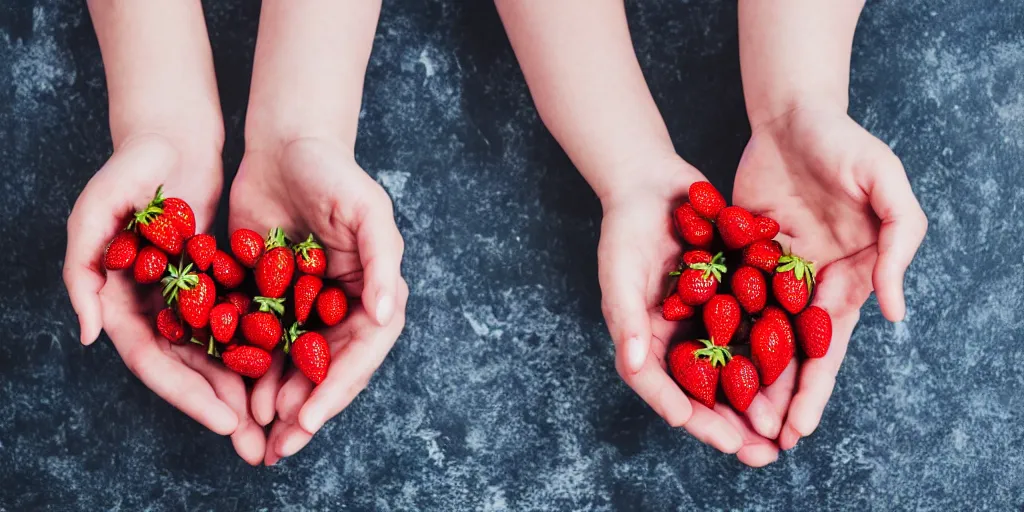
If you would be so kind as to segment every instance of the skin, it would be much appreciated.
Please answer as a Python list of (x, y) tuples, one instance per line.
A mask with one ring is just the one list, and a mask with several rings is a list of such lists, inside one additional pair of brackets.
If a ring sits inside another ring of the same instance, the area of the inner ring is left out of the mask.
[(297, 241), (313, 232), (325, 247), (329, 264), (326, 277), (341, 283), (346, 295), (354, 301), (344, 322), (323, 332), (331, 348), (332, 361), (325, 381), (314, 389), (312, 382), (294, 368), (283, 372), (285, 356), (278, 351), (270, 371), (254, 385), (251, 402), (252, 413), (259, 425), (271, 425), (264, 460), (268, 466), (301, 450), (325, 422), (342, 411), (366, 385), (397, 339), (404, 326), (408, 288), (399, 271), (405, 245), (394, 221), (393, 206), (386, 192), (354, 162), (354, 147), (364, 79), (381, 3), (363, 0), (294, 2), (286, 0), (263, 1), (246, 125), (246, 152), (230, 193), (229, 228), (247, 227), (264, 232), (278, 225)]

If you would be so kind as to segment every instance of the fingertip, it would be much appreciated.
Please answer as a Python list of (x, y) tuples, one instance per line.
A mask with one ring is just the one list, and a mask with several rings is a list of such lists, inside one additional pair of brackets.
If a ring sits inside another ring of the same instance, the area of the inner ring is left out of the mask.
[(904, 291), (904, 272), (895, 268), (887, 268), (880, 260), (873, 279), (879, 306), (885, 318), (891, 322), (899, 322), (905, 318), (906, 309)]
[(743, 439), (739, 432), (730, 426), (729, 430), (726, 435), (726, 438), (722, 440), (721, 445), (717, 447), (721, 452), (728, 454), (737, 454), (743, 447)]
[(801, 437), (799, 433), (795, 431), (791, 425), (787, 424), (780, 433), (778, 441), (780, 449), (785, 450), (791, 450), (796, 446)]
[(210, 417), (206, 426), (219, 435), (226, 436), (233, 434), (237, 430), (239, 422), (238, 418), (234, 411), (229, 408), (226, 404), (218, 403), (213, 406), (214, 410), (210, 411)]
[(277, 450), (278, 455), (282, 458), (290, 457), (297, 453), (308, 444), (312, 436), (307, 433), (293, 432), (285, 436), (280, 441)]
[(753, 468), (760, 468), (768, 465), (778, 460), (779, 454), (778, 449), (773, 446), (765, 444), (757, 444), (755, 445), (745, 446), (736, 453), (737, 459), (744, 464)]
[(316, 433), (322, 427), (325, 422), (325, 413), (322, 406), (314, 399), (305, 405), (300, 412), (299, 419), (299, 424), (303, 430), (309, 433)]
[(247, 428), (240, 432), (236, 432), (232, 437), (232, 443), (236, 451), (242, 459), (252, 466), (259, 466), (263, 461), (266, 448), (266, 441), (262, 434), (262, 430), (254, 426), (250, 425), (251, 428)]
[(771, 402), (764, 395), (758, 394), (745, 413), (748, 417), (755, 432), (765, 438), (770, 439), (776, 439), (782, 426), (780, 418)]
[(392, 295), (388, 294), (383, 294), (383, 296), (377, 301), (375, 311), (375, 317), (378, 325), (383, 326), (388, 324), (394, 312), (394, 299)]

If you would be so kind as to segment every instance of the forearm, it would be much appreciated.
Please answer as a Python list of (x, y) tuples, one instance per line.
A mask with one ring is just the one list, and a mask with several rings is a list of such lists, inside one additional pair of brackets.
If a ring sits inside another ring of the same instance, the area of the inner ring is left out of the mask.
[(845, 112), (848, 106), (849, 70), (853, 39), (857, 22), (865, 0), (739, 0), (739, 43), (744, 94), (751, 126), (756, 127), (798, 107), (838, 109)]
[(151, 0), (143, 1), (89, 0), (88, 5), (102, 54), (107, 82), (111, 131), (114, 147), (118, 148), (127, 140), (140, 135), (159, 135), (168, 139), (182, 149), (219, 156), (223, 143), (223, 126), (211, 52), (201, 5), (198, 0)]
[(567, 0), (547, 1), (497, 0), (496, 4), (540, 115), (548, 128), (599, 196), (643, 179), (643, 166), (630, 165), (639, 160), (664, 155), (675, 155), (670, 137), (647, 86), (632, 46), (623, 4), (618, 1)]
[(322, 138), (341, 143), (349, 149), (354, 148), (364, 80), (380, 10), (380, 0), (264, 0), (262, 7), (246, 126), (246, 147), (256, 150), (303, 138)]

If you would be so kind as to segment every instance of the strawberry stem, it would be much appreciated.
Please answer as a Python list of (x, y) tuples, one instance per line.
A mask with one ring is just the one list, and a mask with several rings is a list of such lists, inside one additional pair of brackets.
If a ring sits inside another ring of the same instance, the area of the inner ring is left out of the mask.
[(282, 247), (288, 247), (287, 238), (282, 228), (276, 227), (271, 229), (265, 243), (265, 249), (268, 251), (275, 248)]
[(307, 262), (309, 259), (308, 251), (312, 249), (323, 249), (323, 245), (319, 244), (311, 233), (306, 240), (294, 246), (293, 251), (300, 254)]
[(300, 335), (305, 333), (306, 331), (300, 329), (300, 326), (297, 322), (292, 324), (292, 325), (283, 335), (285, 342), (283, 348), (283, 352), (287, 355), (290, 351), (290, 346)]
[(191, 272), (193, 266), (191, 263), (180, 269), (173, 264), (169, 264), (167, 271), (168, 275), (160, 281), (164, 286), (162, 294), (166, 299), (168, 305), (173, 304), (177, 299), (179, 290), (183, 289), (190, 290), (199, 283), (199, 277), (195, 273)]
[(284, 303), (286, 299), (284, 298), (271, 298), (258, 296), (253, 299), (259, 306), (259, 311), (268, 312), (273, 312), (279, 317), (283, 316), (285, 312)]
[(731, 353), (727, 347), (718, 346), (714, 344), (713, 337), (711, 340), (705, 339), (696, 340), (704, 344), (705, 348), (699, 349), (694, 352), (694, 356), (707, 358), (711, 362), (713, 367), (717, 367), (724, 366), (732, 357)]

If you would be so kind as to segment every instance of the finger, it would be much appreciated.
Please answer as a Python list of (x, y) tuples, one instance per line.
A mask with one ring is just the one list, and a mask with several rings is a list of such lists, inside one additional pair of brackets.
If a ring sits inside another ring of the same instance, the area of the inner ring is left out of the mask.
[(333, 352), (332, 361), (325, 380), (316, 387), (300, 412), (299, 423), (307, 432), (316, 433), (324, 423), (344, 410), (368, 384), (373, 374), (384, 360), (402, 331), (405, 321), (404, 308), (408, 292), (403, 280), (399, 294), (400, 308), (398, 314), (391, 323), (384, 327), (372, 325), (366, 315), (355, 315), (348, 321), (352, 324), (346, 327), (358, 334), (355, 338)]
[(744, 439), (741, 433), (721, 415), (701, 404), (695, 401), (691, 403), (692, 413), (683, 427), (698, 440), (715, 448), (724, 453), (735, 454), (744, 446)]
[(690, 418), (692, 414), (691, 402), (679, 387), (668, 375), (652, 355), (647, 359), (640, 371), (635, 373), (625, 370), (623, 359), (616, 359), (616, 366), (622, 379), (661, 417), (671, 426), (675, 428), (684, 426)]
[(369, 208), (361, 220), (356, 233), (358, 249), (363, 270), (364, 285), (361, 297), (363, 303), (378, 325), (386, 326), (395, 312), (398, 292), (398, 282), (401, 278), (401, 264), (404, 248), (404, 241), (396, 225), (390, 200), (383, 191), (379, 193), (384, 197), (375, 207)]
[(287, 373), (277, 400), (278, 419), (274, 424), (271, 437), (268, 441), (268, 447), (265, 463), (269, 465), (276, 464), (278, 460), (298, 452), (311, 439), (312, 434), (308, 432), (301, 432), (301, 428), (297, 423), (298, 412), (309, 396), (313, 384), (298, 371), (291, 369)]
[(751, 404), (747, 411), (747, 416), (757, 433), (768, 439), (776, 439), (780, 432), (792, 398), (799, 366), (794, 358), (774, 383), (760, 391)]
[(282, 385), (284, 366), (286, 357), (282, 351), (274, 351), (272, 363), (267, 373), (255, 382), (251, 396), (251, 406), (252, 416), (259, 425), (265, 426), (271, 423), (275, 416), (277, 398)]
[(621, 367), (629, 373), (638, 373), (644, 366), (648, 356), (651, 339), (651, 328), (646, 301), (647, 291), (644, 258), (634, 246), (627, 245), (611, 250), (603, 260), (599, 270), (602, 293), (602, 309), (611, 335), (616, 347), (616, 359), (622, 363)]
[(804, 362), (800, 370), (800, 379), (798, 392), (794, 395), (786, 422), (800, 437), (806, 437), (816, 429), (836, 383), (836, 377), (846, 352), (850, 335), (859, 318), (859, 313), (854, 313), (833, 319), (833, 338), (828, 352), (823, 358), (809, 359)]
[(266, 440), (262, 427), (254, 421), (250, 413), (249, 398), (245, 384), (242, 378), (209, 356), (200, 347), (191, 344), (187, 345), (172, 346), (171, 350), (179, 356), (185, 364), (204, 377), (210, 384), (218, 397), (234, 411), (238, 420), (238, 426), (231, 435), (233, 445), (240, 457), (251, 465), (259, 465), (264, 457)]
[(878, 241), (878, 257), (873, 274), (873, 282), (880, 307), (884, 316), (892, 322), (901, 321), (905, 316), (904, 279), (905, 273), (922, 242), (927, 230), (927, 219), (914, 194), (902, 165), (896, 156), (889, 152), (886, 156), (876, 163), (869, 173), (868, 193), (871, 205), (881, 222)]
[(738, 460), (751, 467), (762, 467), (776, 461), (778, 457), (778, 447), (770, 440), (759, 435), (753, 430), (751, 425), (735, 412), (732, 408), (725, 404), (717, 404), (714, 410), (742, 436), (742, 446), (736, 453)]

